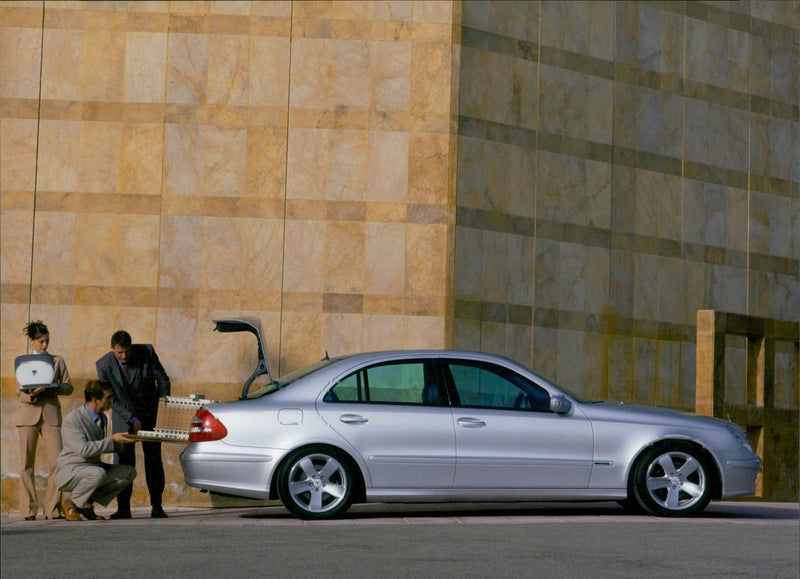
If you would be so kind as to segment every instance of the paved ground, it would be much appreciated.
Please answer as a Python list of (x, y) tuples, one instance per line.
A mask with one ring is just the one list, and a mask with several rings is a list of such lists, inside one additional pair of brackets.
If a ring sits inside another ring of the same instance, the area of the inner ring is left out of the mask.
[(136, 509), (132, 521), (21, 521), (18, 515), (2, 516), (0, 562), (3, 579), (16, 577), (101, 579), (122, 574), (140, 577), (211, 579), (246, 577), (306, 578), (320, 575), (332, 579), (417, 577), (500, 578), (562, 577), (669, 578), (681, 576), (797, 579), (800, 574), (800, 537), (797, 504), (738, 502), (714, 503), (699, 516), (686, 519), (665, 519), (629, 514), (614, 503), (580, 504), (576, 503), (427, 505), (356, 505), (340, 520), (308, 523), (292, 517), (280, 506), (220, 509), (168, 509), (169, 519), (150, 519), (148, 509)]
[[(170, 518), (162, 521), (149, 519), (149, 509), (134, 509), (134, 519), (124, 521), (84, 522), (51, 521), (40, 518), (36, 521), (22, 521), (17, 513), (4, 513), (0, 519), (3, 528), (33, 528), (59, 526), (81, 526), (89, 524), (120, 525), (144, 525), (159, 524), (182, 525), (290, 525), (294, 526), (335, 525), (491, 524), (616, 522), (621, 523), (662, 523), (666, 521), (693, 523), (746, 523), (762, 525), (799, 525), (800, 509), (797, 503), (775, 503), (740, 501), (711, 502), (700, 515), (685, 519), (666, 519), (629, 513), (614, 503), (484, 503), (419, 505), (415, 504), (365, 504), (353, 506), (343, 518), (331, 521), (303, 521), (292, 516), (282, 506), (231, 508), (165, 508)], [(115, 510), (99, 508), (96, 513), (107, 516)]]

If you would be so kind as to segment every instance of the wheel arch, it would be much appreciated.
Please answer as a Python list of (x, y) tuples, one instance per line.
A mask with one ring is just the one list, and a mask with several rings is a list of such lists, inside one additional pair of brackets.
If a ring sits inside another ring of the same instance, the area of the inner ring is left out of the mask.
[(277, 478), (282, 466), (286, 463), (295, 452), (301, 450), (308, 451), (312, 450), (319, 451), (332, 451), (342, 455), (353, 475), (353, 481), (354, 485), (352, 493), (354, 503), (366, 501), (366, 486), (364, 474), (359, 464), (348, 451), (339, 446), (333, 444), (320, 442), (322, 443), (306, 443), (298, 446), (287, 451), (279, 462), (272, 470), (269, 488), (269, 500), (279, 500), (277, 482)]
[(708, 468), (708, 473), (711, 485), (710, 494), (712, 500), (720, 500), (722, 497), (722, 477), (720, 467), (714, 455), (704, 446), (696, 441), (690, 439), (675, 437), (656, 440), (641, 448), (630, 463), (627, 476), (627, 492), (628, 500), (634, 500), (634, 477), (637, 466), (647, 452), (655, 448), (662, 448), (666, 449), (676, 446), (683, 446), (691, 449), (704, 459), (705, 464)]

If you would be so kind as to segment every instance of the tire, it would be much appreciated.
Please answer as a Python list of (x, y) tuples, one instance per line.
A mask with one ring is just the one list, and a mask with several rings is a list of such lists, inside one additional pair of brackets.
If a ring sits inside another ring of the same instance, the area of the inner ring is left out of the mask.
[(300, 518), (317, 520), (333, 518), (345, 512), (352, 505), (354, 478), (348, 458), (344, 453), (335, 449), (318, 446), (311, 446), (294, 451), (282, 463), (277, 474), (278, 495), (285, 508)]
[(664, 517), (675, 517), (688, 516), (704, 509), (710, 501), (712, 484), (710, 467), (703, 453), (694, 446), (686, 443), (675, 442), (656, 446), (646, 451), (635, 466), (632, 483), (634, 499), (646, 511), (651, 514)]

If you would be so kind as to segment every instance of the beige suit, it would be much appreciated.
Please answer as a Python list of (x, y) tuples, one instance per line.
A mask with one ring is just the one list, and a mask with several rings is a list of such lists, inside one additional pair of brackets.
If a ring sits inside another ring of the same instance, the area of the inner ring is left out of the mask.
[(84, 508), (90, 503), (96, 502), (105, 506), (134, 480), (136, 472), (133, 467), (125, 465), (112, 465), (101, 462), (101, 455), (105, 453), (113, 453), (115, 446), (111, 436), (106, 437), (107, 423), (105, 415), (99, 414), (97, 423), (93, 420), (84, 404), (68, 414), (62, 426), (63, 449), (58, 457), (55, 472), (55, 483), (60, 491), (71, 492), (71, 498), (77, 507)]
[(35, 398), (24, 392), (19, 393), (17, 410), (15, 416), (15, 423), (18, 429), (21, 461), (19, 493), (19, 507), (21, 515), (25, 517), (36, 515), (38, 511), (38, 500), (35, 484), (35, 462), (38, 439), (42, 437), (47, 458), (49, 474), (43, 510), (46, 517), (51, 518), (58, 516), (60, 512), (60, 495), (54, 483), (53, 475), (56, 465), (56, 460), (62, 448), (61, 433), (61, 409), (58, 396), (72, 394), (73, 389), (64, 359), (59, 356), (53, 356), (55, 367), (55, 381), (60, 387), (47, 390)]

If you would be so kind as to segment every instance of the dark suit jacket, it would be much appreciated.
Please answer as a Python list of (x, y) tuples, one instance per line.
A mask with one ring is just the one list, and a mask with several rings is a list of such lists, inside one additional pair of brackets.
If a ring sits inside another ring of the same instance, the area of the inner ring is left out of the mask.
[(113, 352), (109, 352), (96, 362), (98, 379), (110, 382), (113, 387), (115, 398), (112, 404), (112, 433), (128, 432), (134, 417), (142, 421), (144, 429), (151, 429), (156, 417), (159, 398), (170, 395), (170, 381), (152, 345), (148, 344), (133, 344), (128, 355), (128, 364), (130, 371), (127, 375), (123, 375), (123, 371)]

